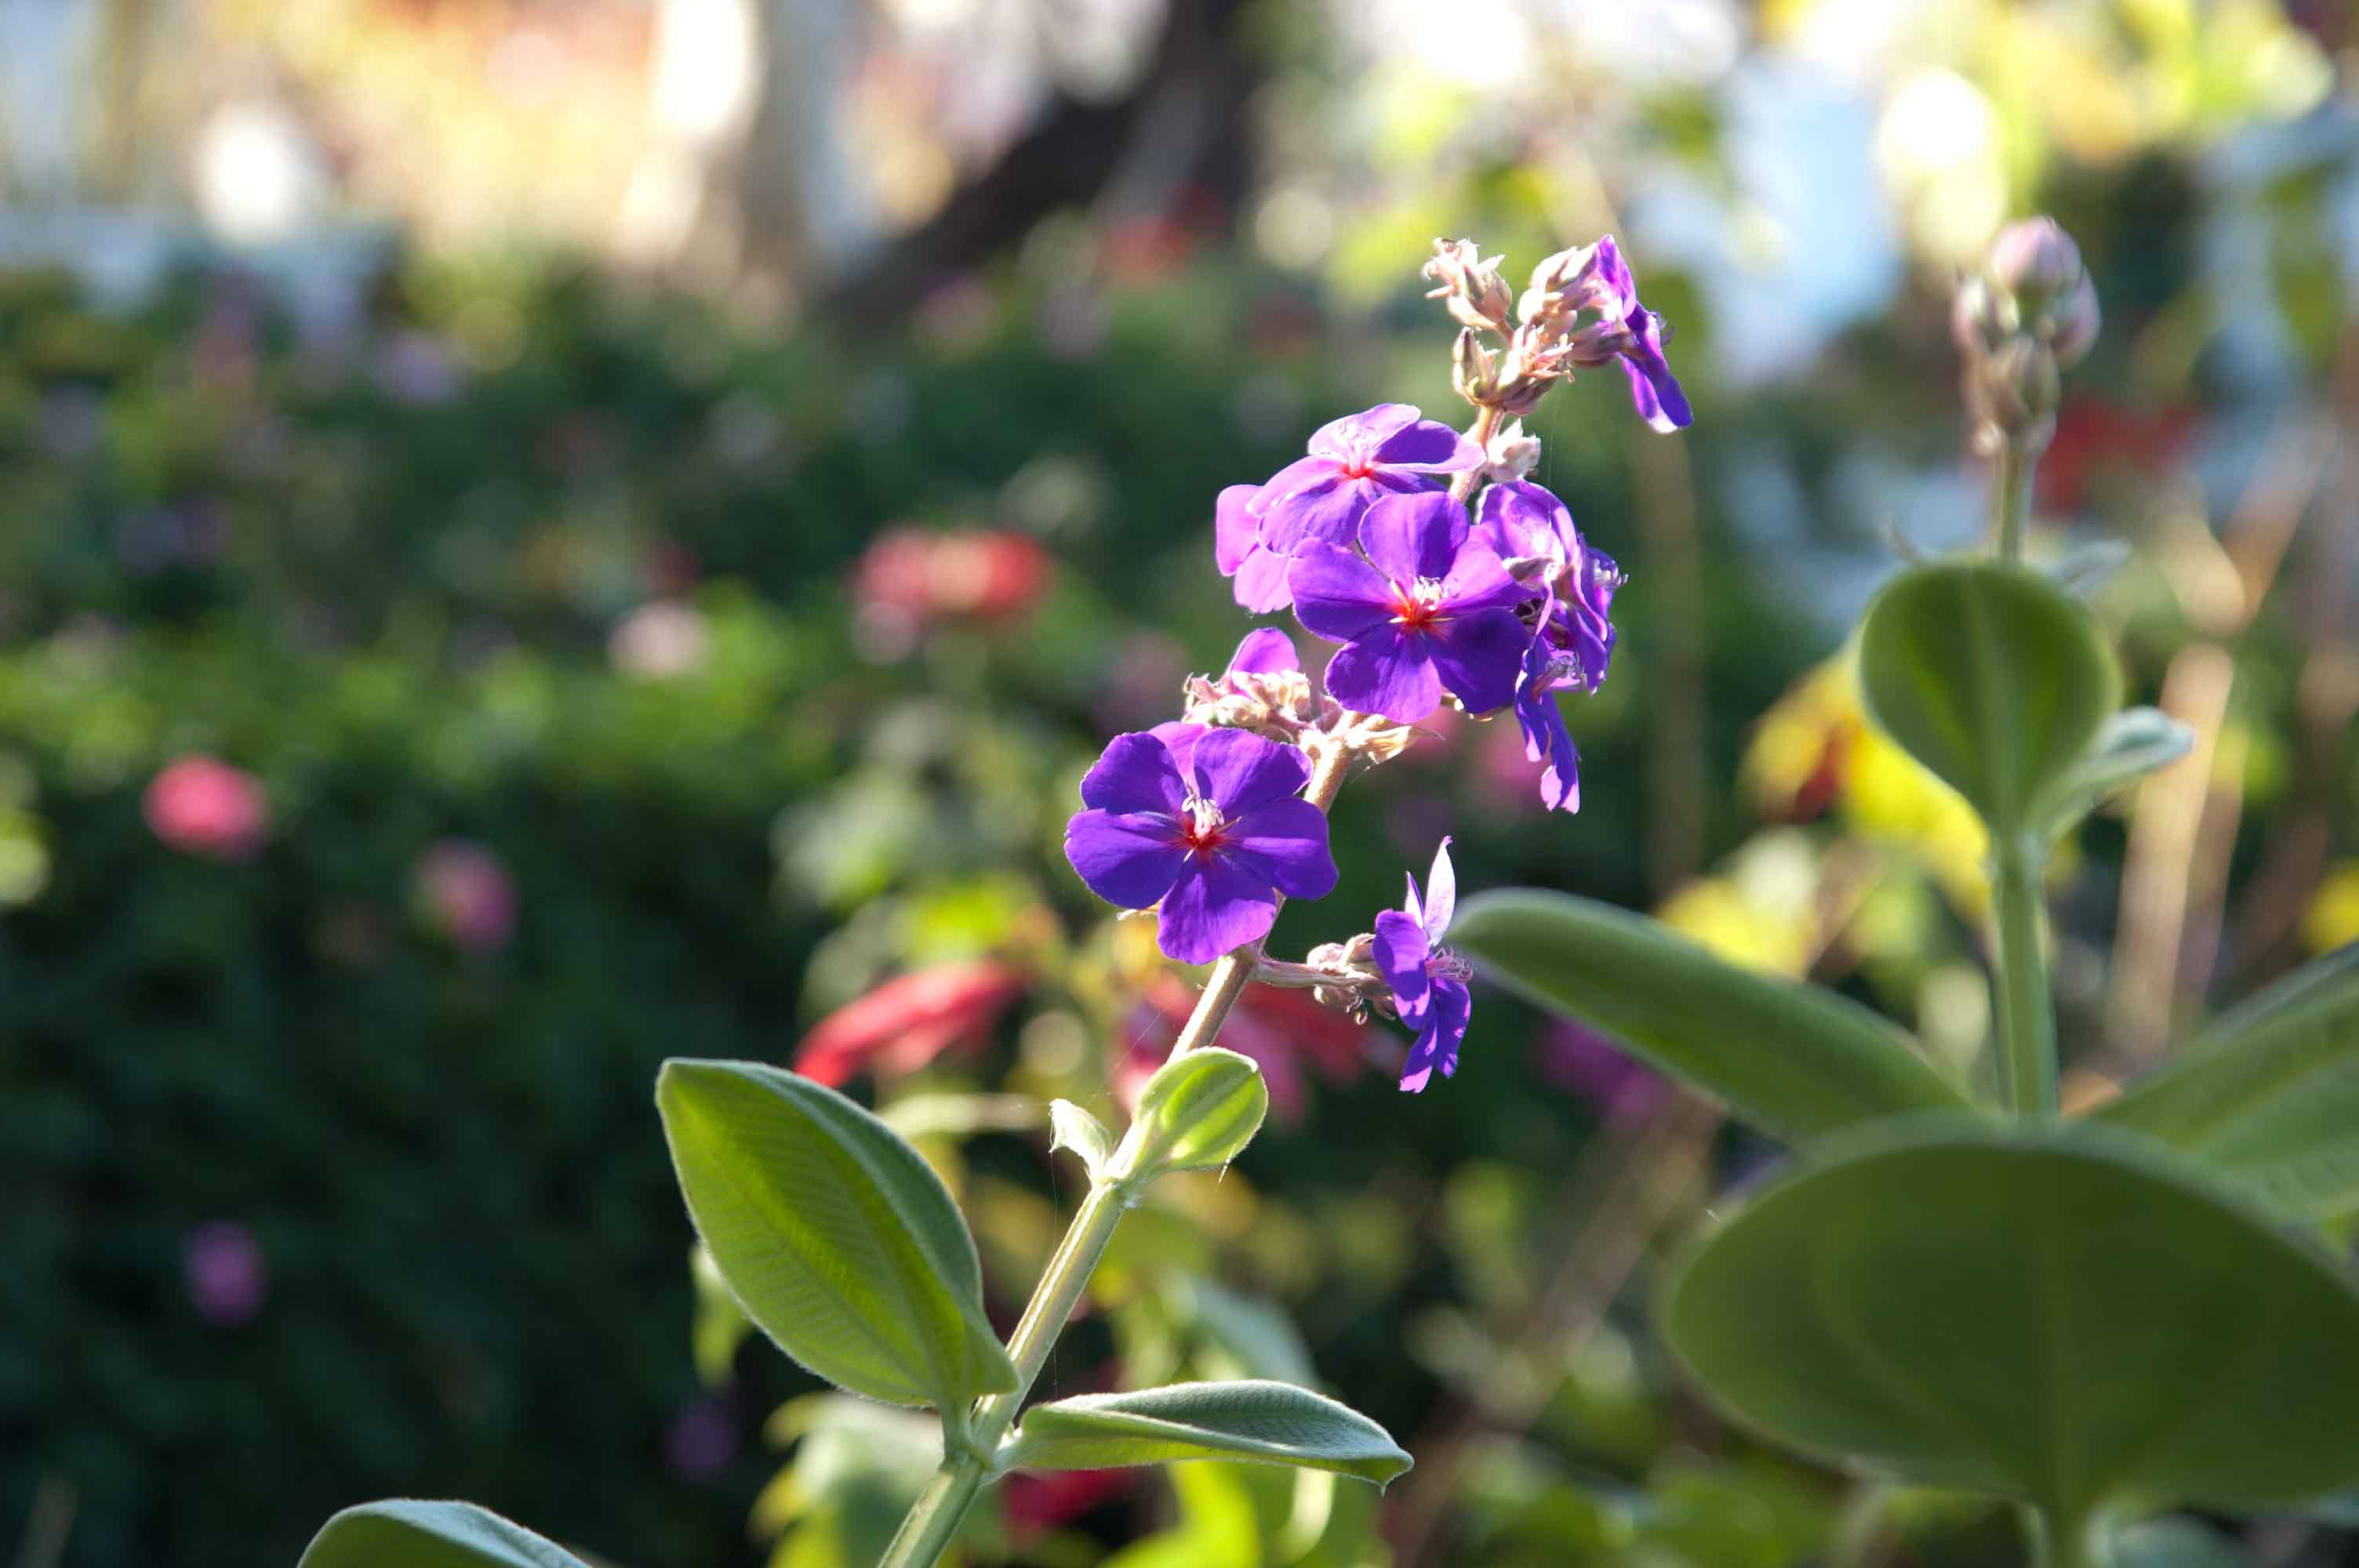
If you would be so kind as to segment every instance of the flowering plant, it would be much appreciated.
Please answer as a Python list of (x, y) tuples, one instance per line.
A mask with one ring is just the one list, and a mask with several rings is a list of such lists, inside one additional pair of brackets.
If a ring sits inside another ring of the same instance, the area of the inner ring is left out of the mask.
[[(1576, 369), (1621, 362), (1640, 416), (1663, 431), (1687, 424), (1687, 405), (1662, 356), (1662, 332), (1610, 237), (1542, 261), (1515, 309), (1497, 265), (1463, 242), (1439, 244), (1426, 274), (1457, 321), (1456, 386), (1476, 412), (1465, 434), (1402, 405), (1381, 406), (1317, 430), (1305, 456), (1260, 484), (1230, 487), (1215, 502), (1215, 561), (1250, 613), (1291, 609), (1303, 630), (1336, 649), (1318, 678), (1281, 629), (1253, 630), (1221, 675), (1190, 677), (1177, 720), (1114, 738), (1083, 779), (1065, 851), (1082, 882), (1116, 907), (1153, 913), (1159, 948), (1172, 960), (1212, 968), (1120, 1136), (1070, 1101), (1050, 1107), (1054, 1145), (1083, 1162), (1092, 1184), (1014, 1332), (1003, 1345), (984, 1316), (976, 1246), (947, 1190), (913, 1147), (884, 1121), (816, 1078), (751, 1063), (672, 1060), (656, 1094), (681, 1187), (713, 1271), (747, 1317), (799, 1364), (849, 1393), (939, 1413), (942, 1457), (883, 1560), (897, 1566), (936, 1563), (984, 1485), (1016, 1471), (1075, 1471), (1197, 1459), (1260, 1461), (1386, 1484), (1412, 1463), (1380, 1426), (1349, 1408), (1291, 1383), (1245, 1379), (1073, 1397), (1019, 1409), (1125, 1214), (1163, 1173), (1224, 1167), (1260, 1129), (1271, 1094), (1255, 1060), (1213, 1044), (1250, 982), (1288, 989), (1353, 1018), (1395, 1017), (1418, 1033), (1400, 1083), (1412, 1092), (1454, 1072), (1472, 1013), (1468, 965), (1444, 946), (1457, 896), (1445, 840), (1403, 910), (1378, 913), (1370, 928), (1288, 962), (1263, 951), (1282, 899), (1320, 899), (1336, 885), (1325, 814), (1350, 772), (1397, 757), (1445, 702), (1477, 719), (1515, 714), (1549, 808), (1576, 808), (1578, 760), (1555, 694), (1597, 688), (1611, 658), (1616, 568), (1583, 540), (1564, 504), (1528, 480), (1539, 451), (1518, 420)], [(307, 1568), (362, 1563), (574, 1565), (557, 1545), (469, 1504), (391, 1502), (349, 1509), (330, 1521), (304, 1556)], [(982, 1002), (944, 1003), (935, 1050), (957, 1041)]]

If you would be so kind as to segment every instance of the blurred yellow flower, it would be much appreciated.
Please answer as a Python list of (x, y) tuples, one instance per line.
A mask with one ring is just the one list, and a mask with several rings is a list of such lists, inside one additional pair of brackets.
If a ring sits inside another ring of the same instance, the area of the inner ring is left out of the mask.
[(2313, 953), (2326, 952), (2359, 939), (2359, 860), (2345, 860), (2332, 866), (2302, 916), (2300, 931), (2305, 946)]

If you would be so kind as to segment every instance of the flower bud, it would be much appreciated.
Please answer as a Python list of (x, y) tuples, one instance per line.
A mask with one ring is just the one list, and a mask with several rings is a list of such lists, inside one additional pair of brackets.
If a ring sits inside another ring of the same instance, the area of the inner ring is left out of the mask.
[(1484, 478), (1493, 482), (1513, 482), (1524, 481), (1537, 466), (1541, 453), (1541, 443), (1538, 438), (1526, 434), (1519, 419), (1514, 419), (1493, 433), (1486, 446)]
[(1471, 404), (1481, 406), (1493, 401), (1498, 391), (1496, 363), (1472, 328), (1464, 328), (1459, 334), (1453, 350), (1452, 380), (1455, 390)]
[(1472, 240), (1451, 241), (1435, 240), (1435, 253), (1423, 268), (1423, 276), (1437, 282), (1426, 297), (1442, 299), (1452, 319), (1469, 330), (1509, 331), (1512, 294), (1497, 269), (1501, 257), (1482, 258)]
[(2077, 245), (2052, 218), (2040, 217), (2011, 223), (2000, 232), (1987, 251), (1986, 266), (1993, 284), (2017, 297), (2026, 319), (2037, 317), (2074, 291), (2085, 276)]
[(2049, 345), (2060, 366), (2068, 368), (2086, 357), (2099, 331), (2101, 316), (2098, 299), (2092, 281), (2084, 274), (2071, 295), (2054, 310)]

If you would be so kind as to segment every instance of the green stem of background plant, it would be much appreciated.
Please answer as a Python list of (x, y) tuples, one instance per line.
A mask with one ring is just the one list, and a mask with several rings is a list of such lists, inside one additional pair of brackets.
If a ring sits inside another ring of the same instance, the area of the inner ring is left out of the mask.
[(1994, 479), (1993, 509), (1996, 523), (1997, 557), (2007, 563), (2020, 563), (2030, 507), (2032, 478), (2039, 453), (2037, 448), (2009, 440), (1999, 445)]
[[(1079, 1303), (1124, 1212), (1136, 1198), (1124, 1173), (1095, 1182), (1052, 1256), (1006, 1347), (1018, 1375), (1016, 1389), (978, 1400), (967, 1424), (967, 1443), (954, 1450), (947, 1445), (942, 1462), (906, 1517), (878, 1568), (930, 1568), (949, 1548), (989, 1475), (985, 1456), (1002, 1443), (1063, 1327)], [(1212, 1043), (1250, 978), (1258, 956), (1250, 947), (1220, 958), (1174, 1046), (1173, 1057)], [(1323, 813), (1332, 806), (1354, 755), (1347, 746), (1332, 744), (1321, 753), (1304, 796)], [(1127, 1173), (1135, 1152), (1136, 1123), (1107, 1164), (1110, 1173)]]
[(2104, 1524), (2095, 1519), (2028, 1508), (2025, 1509), (2030, 1568), (2107, 1568), (2113, 1558)]
[(1994, 849), (1994, 891), (1999, 950), (1994, 989), (1999, 1017), (1998, 1082), (2001, 1100), (2010, 1111), (2028, 1116), (2054, 1116), (2059, 1107), (2057, 1045), (2043, 928), (2042, 853), (2040, 845), (2019, 837), (1996, 843)]

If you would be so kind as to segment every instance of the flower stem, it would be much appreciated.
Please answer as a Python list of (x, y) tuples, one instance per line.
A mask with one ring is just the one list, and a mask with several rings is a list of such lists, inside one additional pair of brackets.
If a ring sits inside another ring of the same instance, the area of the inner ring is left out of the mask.
[(2020, 562), (2030, 506), (2032, 479), (2039, 453), (2037, 448), (2009, 438), (1998, 444), (1994, 481), (1993, 508), (1996, 522), (1998, 558), (2010, 563)]
[(1994, 849), (1994, 877), (1999, 947), (1993, 989), (1999, 1016), (2001, 1052), (1998, 1062), (1999, 1098), (2008, 1109), (2027, 1116), (2053, 1116), (2059, 1106), (2057, 1046), (2047, 961), (2042, 938), (2042, 847), (2026, 836), (1999, 840)]
[(2107, 1532), (2102, 1519), (2027, 1507), (2024, 1511), (2031, 1568), (2107, 1568), (2114, 1557)]
[[(1006, 1346), (1018, 1376), (1016, 1388), (979, 1400), (968, 1422), (968, 1441), (959, 1452), (946, 1450), (942, 1463), (906, 1517), (878, 1568), (930, 1568), (951, 1544), (988, 1476), (983, 1454), (994, 1452), (1004, 1440), (1058, 1336), (1080, 1302), (1124, 1212), (1136, 1198), (1127, 1179), (1136, 1132), (1136, 1123), (1068, 1227)], [(1253, 974), (1259, 955), (1250, 946), (1220, 959), (1174, 1047), (1174, 1056), (1211, 1043)], [(1347, 746), (1331, 745), (1321, 753), (1304, 797), (1323, 812), (1331, 808), (1355, 753)]]

